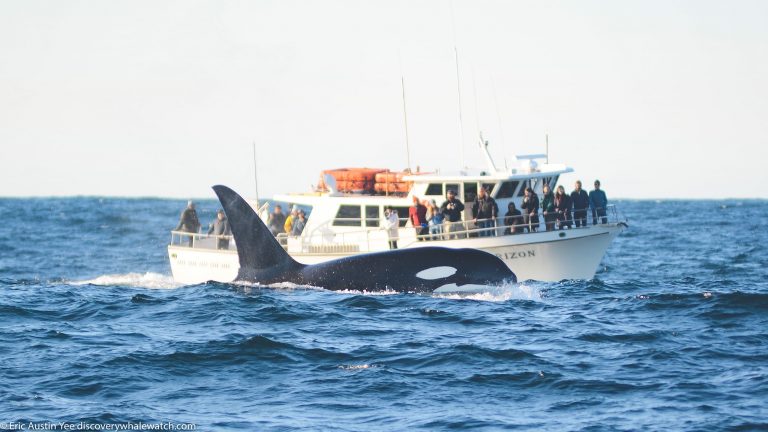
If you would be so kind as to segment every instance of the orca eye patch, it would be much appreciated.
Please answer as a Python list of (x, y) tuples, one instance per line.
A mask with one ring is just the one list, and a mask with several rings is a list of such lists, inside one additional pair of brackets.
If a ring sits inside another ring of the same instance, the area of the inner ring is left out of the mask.
[(439, 267), (434, 267), (423, 270), (417, 273), (416, 277), (423, 279), (430, 280), (445, 278), (451, 276), (457, 272), (456, 268), (448, 266), (437, 266)]

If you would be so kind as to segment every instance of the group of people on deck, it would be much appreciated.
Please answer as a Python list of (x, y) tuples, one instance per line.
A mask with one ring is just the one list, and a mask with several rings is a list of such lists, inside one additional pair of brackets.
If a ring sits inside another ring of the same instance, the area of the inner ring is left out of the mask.
[(516, 209), (515, 203), (510, 203), (504, 218), (505, 234), (513, 234), (538, 231), (540, 225), (539, 208), (544, 218), (545, 229), (549, 231), (567, 228), (587, 226), (587, 212), (591, 209), (593, 226), (599, 223), (607, 224), (607, 198), (605, 193), (600, 187), (600, 181), (595, 179), (594, 190), (588, 193), (582, 189), (582, 181), (576, 180), (574, 189), (570, 194), (566, 194), (564, 187), (560, 184), (553, 193), (547, 183), (543, 187), (543, 197), (540, 204), (538, 196), (530, 187), (526, 187), (521, 210)]
[(307, 218), (305, 211), (300, 209), (295, 204), (292, 208), (290, 213), (286, 216), (282, 211), (282, 207), (278, 204), (268, 218), (267, 225), (274, 236), (284, 233), (290, 236), (300, 236), (305, 227)]
[[(605, 193), (600, 187), (600, 181), (596, 179), (594, 183), (595, 189), (588, 193), (582, 189), (582, 181), (576, 181), (574, 189), (569, 195), (561, 184), (554, 193), (546, 183), (543, 187), (543, 195), (541, 200), (531, 187), (527, 187), (519, 210), (513, 202), (509, 203), (507, 212), (503, 218), (505, 228), (504, 235), (538, 231), (541, 223), (540, 213), (543, 217), (546, 231), (568, 228), (587, 226), (587, 213), (591, 208), (593, 224), (607, 223), (607, 198)], [(434, 200), (421, 200), (417, 197), (413, 196), (413, 204), (409, 209), (408, 218), (415, 230), (419, 241), (465, 238), (468, 230), (460, 223), (465, 206), (457, 197), (455, 190), (448, 190), (445, 201), (439, 208)], [(473, 231), (480, 237), (496, 235), (496, 222), (499, 218), (499, 209), (497, 203), (489, 194), (486, 188), (480, 187), (476, 200), (472, 204), (472, 221), (476, 227)], [(389, 206), (385, 213), (386, 227), (390, 232), (390, 248), (397, 248), (397, 212)]]

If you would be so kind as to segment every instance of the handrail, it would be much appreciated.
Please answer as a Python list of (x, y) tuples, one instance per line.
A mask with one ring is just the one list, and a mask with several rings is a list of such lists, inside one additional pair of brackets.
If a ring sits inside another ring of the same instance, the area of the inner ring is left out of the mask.
[[(311, 232), (305, 232), (299, 236), (291, 236), (285, 233), (280, 233), (275, 237), (284, 249), (289, 250), (289, 242), (297, 241), (302, 251), (313, 249), (325, 249), (342, 253), (361, 252), (386, 249), (389, 238), (383, 223), (378, 227), (369, 227), (351, 231), (330, 231), (328, 227), (334, 222), (329, 221)], [(417, 234), (413, 226), (398, 227), (398, 240), (411, 241), (464, 239), (487, 236), (521, 235), (527, 227), (528, 234), (547, 233), (544, 213), (538, 213), (538, 231), (532, 231), (529, 224), (505, 225), (506, 216), (478, 220), (478, 222), (488, 222), (490, 226), (479, 226), (472, 220), (445, 222), (435, 226), (437, 233)], [(233, 235), (218, 235), (177, 231), (171, 231), (171, 245), (186, 246), (204, 249), (217, 249), (217, 240), (230, 240), (225, 250), (236, 250)], [(606, 206), (606, 216), (598, 216), (599, 219), (605, 218), (609, 223), (625, 223), (626, 219), (613, 204)], [(592, 225), (592, 212), (587, 209), (586, 219), (588, 224), (576, 228), (572, 211), (569, 219), (565, 221), (571, 229), (582, 229)], [(506, 234), (506, 228), (519, 228), (521, 232)], [(557, 219), (552, 222), (556, 231), (561, 229)], [(359, 218), (354, 220), (360, 221), (372, 218)], [(381, 248), (374, 248), (378, 244)]]

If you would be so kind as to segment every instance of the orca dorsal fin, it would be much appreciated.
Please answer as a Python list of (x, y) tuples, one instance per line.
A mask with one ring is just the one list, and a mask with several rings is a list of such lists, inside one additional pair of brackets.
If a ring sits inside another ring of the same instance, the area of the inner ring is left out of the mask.
[(264, 224), (253, 209), (244, 199), (231, 189), (222, 185), (215, 185), (213, 189), (217, 195), (229, 222), (231, 230), (235, 239), (240, 265), (240, 274), (248, 270), (264, 270), (272, 268), (283, 268), (295, 266), (299, 264), (291, 258)]

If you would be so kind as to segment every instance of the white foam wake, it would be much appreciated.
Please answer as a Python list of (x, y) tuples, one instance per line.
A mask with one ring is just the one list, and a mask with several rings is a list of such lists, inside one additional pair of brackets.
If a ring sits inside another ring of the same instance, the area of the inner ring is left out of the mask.
[(460, 292), (462, 291), (453, 292), (435, 293), (432, 296), (438, 298), (498, 302), (503, 302), (511, 300), (527, 300), (542, 301), (542, 294), (540, 289), (536, 287), (523, 284), (505, 284), (500, 286), (482, 286), (482, 288), (475, 288), (471, 291)]
[(165, 275), (157, 273), (148, 272), (143, 274), (139, 273), (133, 273), (109, 275), (105, 275), (99, 276), (93, 279), (68, 282), (72, 285), (86, 285), (111, 286), (119, 286), (154, 289), (170, 289), (180, 287), (184, 285), (175, 281), (172, 276)]

